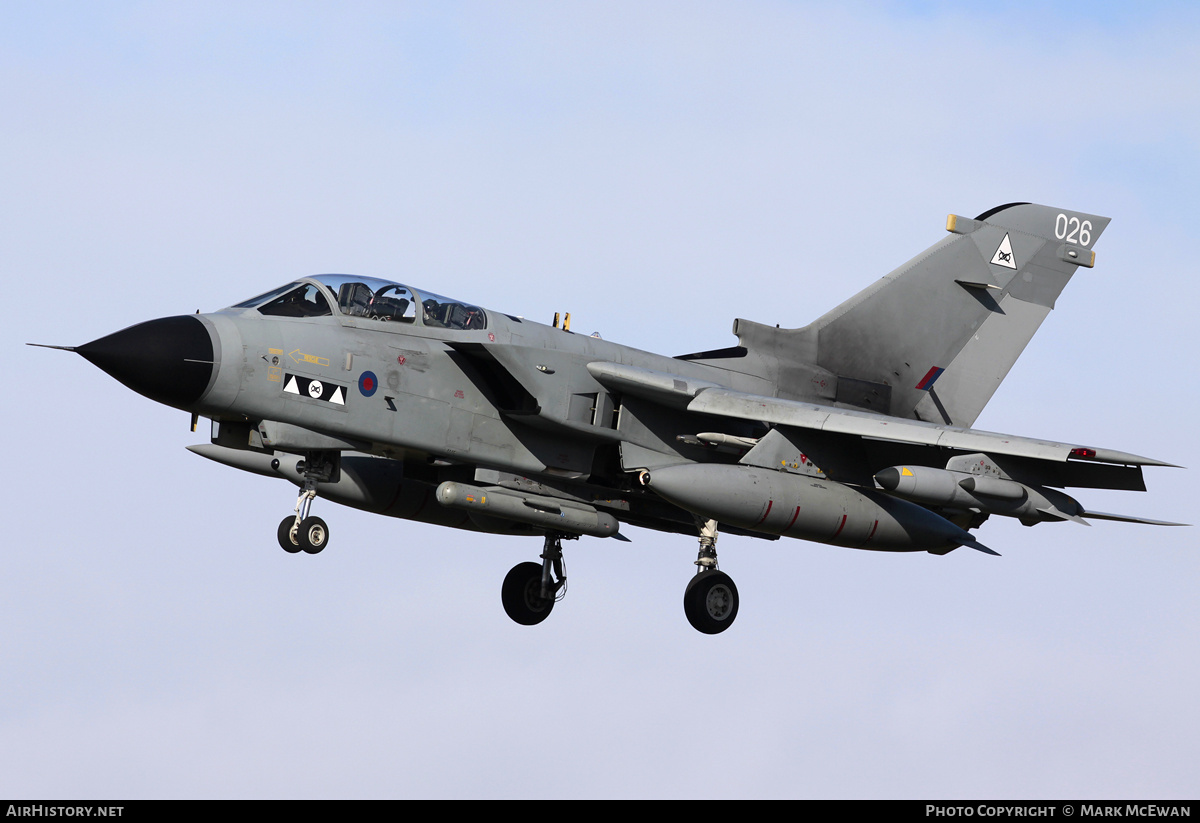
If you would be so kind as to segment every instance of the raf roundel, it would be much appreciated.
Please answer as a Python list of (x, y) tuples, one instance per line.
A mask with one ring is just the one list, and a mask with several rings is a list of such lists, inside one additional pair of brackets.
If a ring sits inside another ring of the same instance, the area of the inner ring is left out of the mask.
[(378, 387), (378, 379), (374, 373), (370, 371), (366, 371), (361, 374), (358, 385), (362, 395), (366, 397), (371, 397), (376, 391)]

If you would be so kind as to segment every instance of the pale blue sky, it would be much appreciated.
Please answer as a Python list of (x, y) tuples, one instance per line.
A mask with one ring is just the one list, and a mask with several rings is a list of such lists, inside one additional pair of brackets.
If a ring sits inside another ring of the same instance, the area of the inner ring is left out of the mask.
[[(1197, 467), (1194, 305), (1200, 165), (1199, 14), (1186, 4), (940, 4), (666, 3), (422, 4), (5, 3), (0, 12), (0, 276), (15, 307), (0, 334), (16, 372), (3, 403), (12, 538), (0, 553), (0, 683), (0, 794), (57, 798), (166, 796), (1195, 797), (1200, 786), (1195, 529), (987, 523), (981, 536), (1005, 557), (894, 555), (724, 537), (720, 557), (743, 595), (737, 626), (711, 639), (688, 628), (679, 602), (696, 552), (693, 539), (631, 530), (631, 545), (586, 539), (567, 545), (571, 593), (537, 629), (514, 626), (500, 610), (499, 585), (509, 566), (537, 555), (537, 541), (459, 534), (317, 503), (334, 534), (319, 557), (284, 556), (273, 529), (295, 502), (292, 487), (209, 464), (188, 453), (187, 416), (143, 400), (76, 356), (24, 347), (24, 342), (81, 343), (144, 319), (222, 307), (307, 273), (341, 270), (397, 279), (540, 320), (571, 310), (576, 328), (668, 354), (730, 345), (733, 317), (801, 326), (942, 237), (946, 212), (969, 215), (1024, 199), (1112, 216), (1093, 270), (1080, 273), (978, 423), (982, 428), (1113, 447)], [(1093, 508), (1195, 522), (1195, 470), (1148, 471), (1149, 494), (1079, 494)]]

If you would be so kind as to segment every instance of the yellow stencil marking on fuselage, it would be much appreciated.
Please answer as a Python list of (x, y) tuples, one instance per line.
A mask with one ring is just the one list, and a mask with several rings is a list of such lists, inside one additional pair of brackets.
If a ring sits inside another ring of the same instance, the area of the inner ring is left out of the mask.
[(325, 367), (330, 366), (330, 359), (315, 355), (303, 353), (298, 348), (288, 354), (296, 363), (305, 363)]

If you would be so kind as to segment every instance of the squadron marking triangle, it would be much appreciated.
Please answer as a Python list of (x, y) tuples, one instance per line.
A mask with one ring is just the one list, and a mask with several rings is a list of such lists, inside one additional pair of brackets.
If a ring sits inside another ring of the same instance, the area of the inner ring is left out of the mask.
[(993, 264), (1012, 269), (1018, 269), (1015, 258), (1011, 245), (1009, 234), (1006, 233), (990, 262)]

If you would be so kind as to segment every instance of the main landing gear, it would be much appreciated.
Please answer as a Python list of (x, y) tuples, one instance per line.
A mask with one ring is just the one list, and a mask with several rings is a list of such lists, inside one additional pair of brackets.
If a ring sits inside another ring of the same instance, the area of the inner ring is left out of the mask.
[(277, 529), (278, 542), (286, 552), (316, 554), (325, 548), (329, 539), (329, 528), (323, 519), (310, 515), (311, 505), (316, 496), (316, 486), (318, 482), (329, 482), (335, 479), (339, 468), (336, 453), (333, 458), (323, 455), (309, 455), (296, 467), (304, 473), (304, 483), (296, 504), (294, 515), (284, 518)]
[[(501, 593), (504, 610), (513, 621), (522, 625), (537, 625), (548, 617), (557, 601), (565, 595), (566, 581), (561, 543), (562, 539), (578, 539), (578, 535), (559, 533), (546, 533), (541, 563), (527, 562), (514, 566), (505, 577)], [(717, 538), (717, 521), (696, 519), (700, 534), (700, 547), (696, 563), (698, 571), (688, 584), (684, 594), (684, 609), (688, 622), (697, 630), (706, 634), (718, 634), (729, 628), (736, 618), (739, 606), (739, 597), (736, 585), (728, 575), (718, 570), (715, 546)]]
[(697, 560), (698, 572), (687, 585), (684, 595), (684, 609), (688, 622), (697, 630), (706, 634), (717, 634), (726, 630), (734, 621), (738, 613), (739, 598), (736, 586), (728, 575), (718, 570), (716, 552), (717, 524), (715, 520), (701, 520), (697, 517), (697, 525), (700, 531), (700, 547)]
[(561, 539), (578, 539), (578, 535), (554, 533), (546, 533), (541, 563), (529, 562), (518, 564), (506, 575), (501, 592), (504, 610), (513, 621), (522, 625), (536, 625), (548, 617), (556, 601), (566, 594), (566, 582), (561, 543)]

